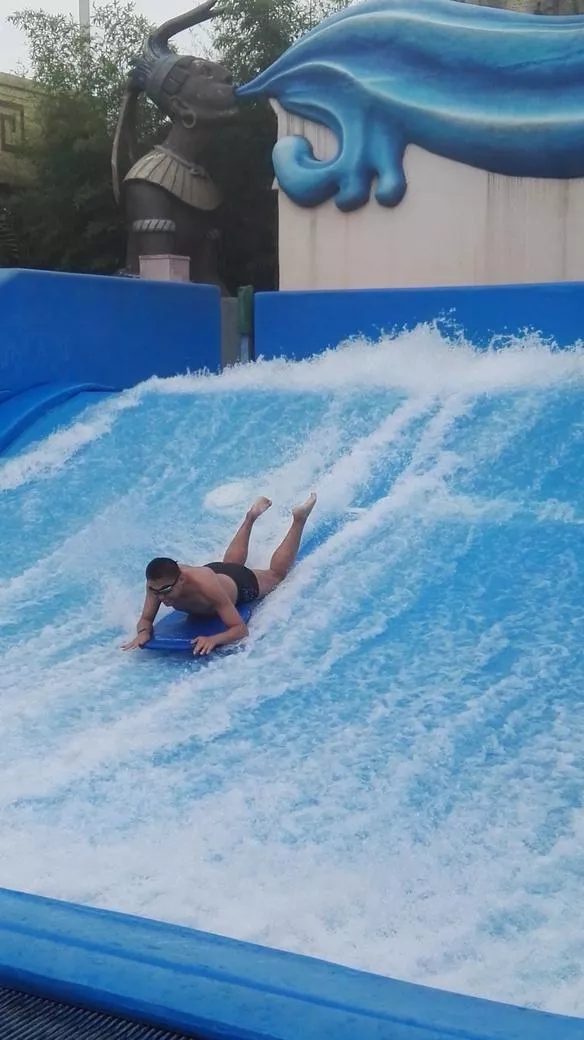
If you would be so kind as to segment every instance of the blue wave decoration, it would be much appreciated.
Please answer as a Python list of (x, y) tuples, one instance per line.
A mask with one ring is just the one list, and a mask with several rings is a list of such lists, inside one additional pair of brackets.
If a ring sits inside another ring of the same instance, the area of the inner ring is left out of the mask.
[(492, 172), (516, 177), (573, 178), (584, 176), (584, 16), (547, 17), (476, 6), (452, 0), (366, 0), (324, 20), (250, 83), (237, 89), (239, 97), (265, 96), (276, 99), (287, 111), (328, 127), (338, 139), (338, 153), (330, 160), (316, 160), (310, 143), (301, 136), (284, 137), (274, 146), (274, 171), (283, 190), (299, 206), (314, 207), (333, 197), (340, 211), (352, 211), (366, 204), (375, 180), (375, 197), (382, 206), (397, 206), (405, 194), (404, 151), (410, 143), (441, 156)]

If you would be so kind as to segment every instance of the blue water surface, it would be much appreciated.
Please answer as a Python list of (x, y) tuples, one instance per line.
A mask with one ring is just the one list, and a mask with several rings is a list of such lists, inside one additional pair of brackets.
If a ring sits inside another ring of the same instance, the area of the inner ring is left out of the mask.
[[(532, 347), (491, 356), (426, 340), (419, 333), (374, 347), (357, 344), (308, 364), (271, 363), (212, 377), (159, 381), (97, 405), (63, 431), (15, 454), (0, 466), (1, 574), (0, 885), (156, 916), (437, 986), (584, 1015), (583, 816), (584, 779), (582, 542), (584, 527), (584, 377), (582, 355)], [(254, 613), (249, 640), (230, 657), (193, 661), (119, 650), (142, 608), (144, 564), (154, 555), (170, 555), (193, 564), (219, 557), (252, 499), (266, 493), (275, 504), (256, 524), (249, 563), (263, 567), (287, 529), (291, 507), (315, 488), (319, 495), (299, 563), (287, 581)]]

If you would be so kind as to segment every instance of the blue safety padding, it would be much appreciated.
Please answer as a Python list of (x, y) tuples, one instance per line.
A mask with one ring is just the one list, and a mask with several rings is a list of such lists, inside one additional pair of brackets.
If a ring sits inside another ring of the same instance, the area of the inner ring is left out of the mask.
[(112, 390), (95, 390), (86, 391), (83, 390), (37, 417), (5, 448), (3, 455), (10, 457), (21, 453), (34, 444), (38, 444), (59, 429), (73, 424), (80, 414), (89, 408), (112, 396)]
[(0, 986), (11, 987), (188, 1032), (207, 1040), (392, 1040), (583, 1040), (584, 1021), (441, 991), (377, 976), (313, 959), (160, 922), (0, 889)]
[(440, 319), (445, 331), (462, 330), (475, 348), (486, 348), (496, 336), (524, 335), (526, 330), (533, 330), (562, 347), (568, 347), (584, 339), (584, 283), (552, 283), (542, 284), (424, 288), (256, 293), (254, 299), (255, 356), (270, 359), (281, 357), (299, 360), (308, 358), (353, 337), (363, 337), (376, 341), (382, 336)]
[(219, 371), (221, 333), (220, 292), (217, 286), (161, 282), (130, 278), (23, 270), (0, 271), (0, 310), (2, 314), (2, 348), (0, 352), (0, 387), (16, 392), (35, 384), (61, 381), (94, 383), (126, 389), (154, 375), (165, 377), (205, 369)]
[(51, 383), (32, 387), (27, 390), (12, 395), (7, 399), (0, 402), (0, 452), (5, 450), (19, 436), (38, 419), (54, 408), (80, 393), (90, 391), (111, 392), (112, 388), (93, 384), (68, 383)]
[[(165, 651), (192, 652), (192, 640), (198, 636), (210, 636), (225, 631), (227, 626), (218, 616), (207, 618), (194, 616), (181, 611), (173, 610), (155, 625), (153, 638), (143, 648), (158, 651)], [(243, 622), (247, 623), (252, 613), (252, 606), (248, 604), (241, 604), (237, 608)]]

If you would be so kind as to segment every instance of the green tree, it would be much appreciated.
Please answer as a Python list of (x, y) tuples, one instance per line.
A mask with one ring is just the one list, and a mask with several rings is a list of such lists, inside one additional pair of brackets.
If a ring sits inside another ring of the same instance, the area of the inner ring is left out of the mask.
[[(39, 131), (23, 149), (35, 176), (9, 202), (21, 243), (19, 263), (34, 267), (77, 272), (112, 272), (124, 266), (125, 228), (113, 198), (110, 165), (111, 148), (126, 76), (132, 57), (139, 53), (152, 26), (135, 12), (132, 1), (101, 0), (94, 5), (90, 39), (73, 17), (26, 9), (10, 19), (26, 33), (31, 65), (25, 71), (43, 91), (38, 113)], [(232, 290), (248, 282), (261, 289), (275, 286), (277, 275), (277, 218), (271, 154), (276, 138), (276, 120), (267, 102), (242, 104), (239, 120), (216, 135), (209, 154), (210, 170), (225, 194), (223, 277)], [(296, 39), (330, 12), (346, 5), (349, 0), (225, 0), (222, 16), (212, 23), (212, 56), (224, 62), (233, 72), (236, 82), (243, 83), (271, 64)], [(153, 106), (142, 100), (138, 144), (144, 152), (160, 137), (163, 121)]]
[[(277, 283), (277, 196), (272, 186), (274, 177), (271, 156), (277, 133), (276, 117), (267, 101), (243, 102), (237, 122), (217, 135), (209, 153), (210, 170), (222, 189), (226, 200), (224, 218), (226, 229), (223, 252), (223, 274), (226, 284), (233, 289), (240, 284), (252, 284), (258, 289), (273, 289)], [(222, 5), (223, 16), (213, 23), (213, 45), (216, 57), (232, 70), (236, 84), (243, 84), (273, 63), (293, 42), (328, 14), (348, 5), (348, 0), (226, 0)]]
[(14, 222), (12, 213), (7, 207), (3, 206), (0, 199), (0, 267), (11, 267), (17, 264), (18, 260), (18, 248), (17, 237), (14, 228)]
[[(20, 239), (20, 262), (32, 267), (85, 272), (111, 272), (124, 265), (125, 231), (112, 194), (110, 162), (112, 140), (131, 56), (139, 52), (151, 27), (146, 19), (136, 14), (132, 3), (110, 0), (94, 6), (90, 40), (73, 17), (26, 9), (10, 18), (25, 33), (30, 57), (30, 69), (25, 70), (42, 90), (38, 111), (38, 129), (22, 150), (32, 170), (31, 180), (9, 201)], [(161, 120), (153, 106), (142, 105), (140, 135), (146, 145), (159, 131)]]

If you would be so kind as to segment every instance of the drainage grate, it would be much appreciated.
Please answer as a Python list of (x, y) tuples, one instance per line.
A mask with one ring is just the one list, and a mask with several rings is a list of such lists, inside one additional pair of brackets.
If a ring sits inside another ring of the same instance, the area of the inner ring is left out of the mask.
[(40, 997), (0, 987), (0, 1040), (193, 1040), (194, 1034), (189, 1035), (142, 1023), (133, 1022), (123, 1018), (98, 1011), (81, 1008)]

